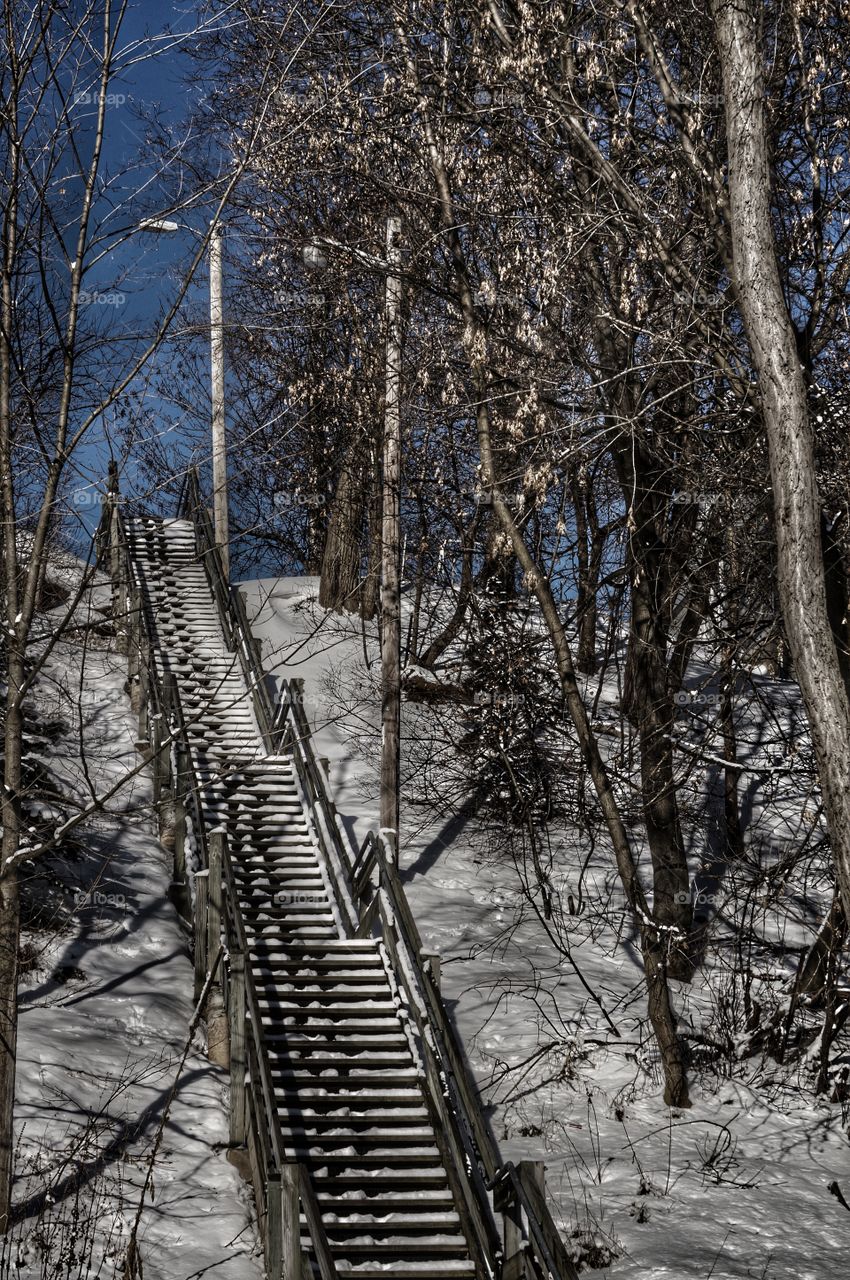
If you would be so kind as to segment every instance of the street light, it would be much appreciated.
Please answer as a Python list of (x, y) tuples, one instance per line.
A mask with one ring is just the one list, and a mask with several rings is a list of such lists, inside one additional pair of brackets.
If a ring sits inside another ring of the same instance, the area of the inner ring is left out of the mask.
[(364, 264), (386, 272), (385, 314), (386, 324), (385, 407), (384, 413), (381, 595), (382, 725), (380, 789), (380, 827), (390, 834), (396, 864), (399, 857), (400, 799), (401, 642), (400, 593), (401, 564), (400, 543), (400, 471), (401, 449), (400, 411), (401, 358), (401, 223), (398, 217), (388, 217), (386, 229), (386, 259), (381, 259), (329, 237), (316, 237), (305, 246), (302, 255), (305, 265), (314, 269), (327, 266), (326, 248), (335, 248), (348, 253)]
[[(223, 227), (217, 223), (212, 229), (209, 245), (210, 290), (211, 412), (213, 491), (213, 505), (215, 537), (220, 552), (225, 577), (229, 582), (229, 531), (227, 485), (223, 305)], [(143, 219), (138, 229), (158, 233), (172, 233), (185, 229), (200, 238), (202, 234), (189, 225), (166, 219)]]

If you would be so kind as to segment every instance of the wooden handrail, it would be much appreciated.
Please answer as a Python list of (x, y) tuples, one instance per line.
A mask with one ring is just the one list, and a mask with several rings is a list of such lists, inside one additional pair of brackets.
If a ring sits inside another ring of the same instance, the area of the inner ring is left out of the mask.
[(257, 722), (267, 753), (278, 754), (286, 744), (291, 753), (297, 774), (314, 819), (317, 834), (332, 870), (331, 882), (341, 924), (349, 937), (356, 931), (359, 918), (351, 881), (352, 856), (331, 802), (312, 747), (311, 732), (300, 698), (292, 695), (300, 682), (284, 681), (284, 694), (276, 706), (272, 702), (257, 642), (252, 633), (241, 594), (227, 585), (208, 510), (202, 501), (196, 472), (192, 470), (187, 477), (181, 515), (192, 520), (195, 526), (199, 552), (203, 558), (225, 636), (239, 657), (245, 680), (251, 694)]
[[(502, 1274), (502, 1251), (488, 1192), (493, 1188), (495, 1203), (507, 1205), (522, 1227), (532, 1256), (556, 1280), (577, 1280), (577, 1273), (555, 1226), (543, 1191), (512, 1164), (502, 1164), (485, 1120), (474, 1076), (430, 969), (422, 958), (422, 940), (383, 832), (370, 832), (360, 850), (352, 849), (337, 816), (312, 745), (310, 725), (299, 698), (292, 697), (300, 682), (286, 680), (277, 706), (271, 703), (266, 675), (241, 595), (226, 581), (209, 514), (203, 503), (195, 469), (188, 472), (180, 497), (180, 514), (191, 519), (226, 641), (238, 655), (266, 750), (273, 755), (288, 749), (332, 873), (330, 878), (345, 931), (363, 937), (377, 920), (398, 981), (405, 990), (444, 1155), (456, 1197), (483, 1271), (494, 1277)], [(252, 1024), (247, 1046), (250, 1075), (251, 1113), (255, 1119), (267, 1179), (279, 1178), (284, 1164), (293, 1164), (285, 1151), (255, 984), (248, 964), (245, 968), (246, 1023)], [(300, 1165), (300, 1201), (307, 1220), (321, 1280), (339, 1280), (309, 1175)], [(223, 853), (224, 915), (227, 944), (247, 955), (247, 940), (225, 839)], [(176, 684), (168, 697), (151, 647), (149, 688), (161, 716), (174, 716), (176, 734), (190, 745)], [(122, 516), (111, 499), (98, 528), (119, 526), (125, 585), (135, 581)], [(210, 863), (195, 761), (188, 750), (197, 835), (205, 865)], [(376, 869), (379, 875), (375, 895), (361, 917), (357, 907)], [(505, 1259), (502, 1280), (525, 1273), (520, 1255)], [(142, 611), (148, 638), (155, 635), (154, 624), (142, 599)]]
[(457, 1114), (446, 1095), (446, 1084), (438, 1058), (433, 1033), (413, 976), (415, 971), (403, 935), (397, 928), (397, 919), (388, 893), (383, 886), (377, 891), (382, 940), (391, 959), (396, 980), (408, 996), (409, 1016), (416, 1029), (419, 1051), (428, 1086), (426, 1096), (433, 1114), (435, 1134), (444, 1154), (445, 1166), (468, 1241), (475, 1257), (477, 1273), (495, 1278), (499, 1270), (500, 1242), (485, 1183)]
[(380, 838), (374, 838), (374, 851), (379, 870), (378, 900), (382, 939), (392, 959), (396, 978), (406, 992), (410, 1018), (415, 1026), (431, 1099), (439, 1119), (438, 1132), (442, 1132), (454, 1176), (453, 1180), (467, 1227), (476, 1240), (479, 1263), (496, 1275), (501, 1247), (488, 1193), (489, 1166), (498, 1167), (483, 1121), (475, 1087), (461, 1052), (455, 1055), (446, 1050), (448, 1019), (439, 997), (435, 995), (421, 958), (421, 940), (396, 872), (384, 850)]
[[(486, 1189), (504, 1185), (506, 1179), (521, 1206), (531, 1252), (556, 1280), (579, 1280), (575, 1268), (565, 1248), (542, 1191), (533, 1183), (521, 1178), (514, 1164), (503, 1164), (484, 1118), (477, 1087), (462, 1046), (428, 966), (423, 963), (421, 938), (402, 885), (383, 836), (370, 833), (361, 850), (361, 858), (368, 843), (379, 870), (379, 893), (385, 896), (391, 912), (379, 911), (385, 942), (390, 923), (405, 949), (407, 963), (398, 963), (398, 979), (408, 988), (409, 1006), (424, 1046), (426, 1073), (442, 1087), (448, 1118), (471, 1162), (470, 1179), (479, 1207), (481, 1220), (486, 1223)], [(408, 973), (415, 973), (415, 987), (411, 991), (406, 980)], [(493, 1232), (487, 1229), (489, 1244), (493, 1248)], [(476, 1176), (475, 1163), (480, 1167), (481, 1177)], [(430, 1063), (432, 1045), (436, 1061)]]
[(500, 1170), (494, 1185), (494, 1191), (497, 1204), (504, 1199), (512, 1198), (521, 1211), (527, 1227), (530, 1245), (535, 1256), (555, 1280), (579, 1280), (579, 1274), (563, 1243), (559, 1232), (553, 1220), (541, 1188), (530, 1178), (524, 1177), (522, 1169), (509, 1161)]
[[(117, 549), (126, 586), (132, 584), (139, 603), (140, 622), (147, 636), (148, 692), (154, 710), (167, 730), (166, 741), (169, 745), (181, 740), (185, 748), (193, 807), (193, 823), (202, 864), (209, 867), (209, 838), (201, 801), (202, 790), (176, 680), (168, 680), (157, 664), (154, 649), (155, 625), (129, 553), (126, 527), (121, 511), (111, 504), (112, 509), (101, 520), (112, 536), (113, 525), (119, 536)], [(250, 964), (244, 964), (245, 1020), (251, 1029), (246, 1044), (250, 1102), (249, 1112), (253, 1119), (252, 1132), (261, 1162), (260, 1174), (266, 1185), (279, 1183), (282, 1166), (288, 1162), (276, 1102), (269, 1058), (262, 1032), (262, 1014)], [(339, 1280), (326, 1233), (307, 1171), (300, 1165), (299, 1197), (306, 1216), (322, 1280)], [(226, 834), (222, 846), (223, 930), (227, 947), (248, 955), (247, 939), (234, 880)], [(237, 626), (244, 625), (236, 610)]]
[(219, 615), (226, 641), (237, 655), (251, 697), (257, 723), (267, 751), (272, 749), (270, 730), (273, 710), (255, 640), (251, 632), (241, 595), (227, 581), (209, 512), (202, 501), (196, 472), (193, 468), (187, 477), (184, 503), (180, 510), (181, 515), (192, 520), (195, 528), (199, 555), (204, 565)]
[(501, 1166), (497, 1150), (485, 1121), (476, 1083), (469, 1067), (464, 1050), (431, 975), (422, 960), (422, 941), (401, 882), (382, 836), (373, 836), (373, 851), (379, 870), (379, 882), (389, 898), (416, 973), (421, 995), (424, 1000), (429, 1020), (436, 1035), (440, 1056), (457, 1096), (457, 1109), (472, 1138), (476, 1157), (488, 1182), (496, 1176)]

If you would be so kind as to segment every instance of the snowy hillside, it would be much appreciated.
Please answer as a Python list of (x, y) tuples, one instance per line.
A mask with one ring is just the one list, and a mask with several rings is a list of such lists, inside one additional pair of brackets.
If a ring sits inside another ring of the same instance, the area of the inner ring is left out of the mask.
[[(100, 643), (86, 629), (59, 642), (37, 684), (31, 711), (51, 733), (30, 743), (31, 752), (63, 799), (53, 822), (129, 775), (127, 786), (37, 865), (25, 862), (15, 1159), (21, 1172), (15, 1194), (15, 1225), (0, 1249), (0, 1274), (28, 1280), (123, 1275), (125, 1250), (152, 1157), (153, 1171), (140, 1220), (140, 1253), (146, 1280), (186, 1280), (201, 1276), (232, 1280), (261, 1280), (251, 1199), (244, 1182), (227, 1158), (227, 1073), (209, 1064), (198, 1036), (179, 1072), (193, 1006), (193, 974), (187, 933), (169, 899), (171, 856), (156, 840), (148, 769), (138, 773), (137, 730), (126, 691), (126, 658), (115, 654), (108, 633)], [(101, 625), (108, 590), (99, 586), (77, 611), (76, 623)], [(168, 1096), (177, 1084), (155, 1159), (153, 1148)], [(72, 562), (65, 580), (79, 575)]]
[[(630, 941), (610, 853), (573, 825), (553, 835), (552, 886), (562, 901), (584, 899), (564, 925), (535, 913), (516, 888), (523, 869), (498, 856), (498, 830), (462, 808), (440, 812), (423, 797), (422, 775), (404, 769), (402, 875), (424, 939), (442, 958), (443, 987), (463, 1035), (489, 1112), (492, 1129), (506, 1158), (545, 1156), (548, 1186), (560, 1204), (564, 1232), (576, 1255), (604, 1276), (629, 1280), (742, 1280), (825, 1280), (842, 1276), (850, 1214), (829, 1186), (850, 1191), (846, 1122), (841, 1106), (814, 1095), (805, 1065), (783, 1067), (764, 1053), (743, 1052), (732, 1070), (707, 1040), (693, 1056), (692, 1109), (668, 1111), (661, 1106), (657, 1053), (647, 1029), (639, 957)], [(287, 578), (243, 584), (267, 669), (304, 681), (304, 703), (319, 754), (327, 757), (340, 815), (360, 841), (376, 818), (379, 667), (374, 632), (357, 619), (324, 612), (316, 603), (316, 580)], [(677, 984), (677, 1001), (695, 1047), (728, 993), (729, 942), (688, 986)], [(405, 702), (403, 724), (407, 760), (434, 733), (429, 706)], [(772, 793), (766, 821), (799, 828), (806, 797), (794, 794), (785, 780), (778, 802)], [(773, 714), (795, 701), (793, 686), (763, 679), (760, 697), (775, 704)], [(749, 776), (754, 828), (774, 772)], [(722, 878), (700, 881), (703, 896), (730, 892)], [(613, 707), (617, 689), (605, 686), (597, 715)], [(693, 805), (704, 800), (704, 778), (692, 783)], [(751, 734), (753, 758), (760, 758), (762, 733)], [(799, 942), (807, 935), (802, 919), (795, 930)], [(778, 968), (776, 981), (788, 981), (788, 968)], [(693, 672), (695, 689), (708, 678)], [(699, 724), (686, 731), (699, 742)]]

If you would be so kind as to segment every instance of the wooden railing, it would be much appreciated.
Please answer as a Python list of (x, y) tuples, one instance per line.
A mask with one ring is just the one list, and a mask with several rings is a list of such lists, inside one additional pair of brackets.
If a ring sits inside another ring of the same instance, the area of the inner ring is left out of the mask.
[[(180, 515), (194, 523), (198, 554), (204, 564), (226, 643), (238, 655), (265, 748), (271, 754), (289, 755), (326, 859), (340, 923), (346, 936), (371, 936), (377, 930), (409, 1007), (415, 1047), (426, 1077), (428, 1105), (461, 1217), (480, 1275), (507, 1280), (579, 1280), (546, 1202), (542, 1166), (536, 1162), (502, 1163), (485, 1118), (474, 1076), (440, 993), (438, 961), (426, 954), (395, 865), (395, 854), (383, 833), (369, 833), (358, 851), (336, 815), (324, 771), (314, 751), (310, 726), (303, 705), (303, 681), (283, 679), (280, 700), (274, 705), (258, 644), (251, 632), (242, 598), (226, 581), (209, 513), (202, 498), (196, 471), (189, 470), (181, 494)], [(151, 730), (156, 789), (171, 789), (179, 837), (181, 773), (186, 773), (182, 807), (190, 803), (202, 867), (222, 876), (222, 932), (227, 950), (223, 984), (230, 1043), (232, 1143), (247, 1144), (265, 1244), (269, 1280), (299, 1278), (298, 1205), (305, 1214), (322, 1280), (335, 1280), (336, 1274), (309, 1175), (286, 1154), (275, 1106), (270, 1073), (224, 832), (205, 832), (200, 786), (194, 771), (176, 685), (156, 669), (150, 646), (153, 620), (147, 617), (126, 549), (123, 521), (116, 501), (104, 513), (98, 537), (110, 558), (117, 633), (128, 637), (132, 680), (135, 649), (139, 648), (138, 670), (145, 675)], [(177, 738), (186, 751), (161, 764), (163, 745)], [(208, 917), (210, 896), (203, 888), (194, 898)], [(209, 918), (195, 920), (196, 939), (208, 935)], [(161, 743), (153, 740), (158, 722), (173, 726)], [(175, 841), (175, 882), (182, 873)], [(504, 1219), (501, 1242), (495, 1215)]]
[[(562, 1242), (545, 1198), (543, 1166), (533, 1162), (503, 1164), (485, 1118), (478, 1090), (463, 1047), (440, 994), (438, 962), (426, 953), (396, 867), (393, 852), (384, 836), (370, 833), (361, 849), (355, 871), (356, 887), (372, 868), (377, 872), (377, 891), (362, 916), (361, 934), (368, 933), (377, 921), (397, 979), (404, 990), (428, 1086), (428, 1097), (437, 1133), (443, 1133), (450, 1161), (446, 1166), (455, 1173), (454, 1188), (468, 1237), (475, 1242), (478, 1264), (504, 1280), (551, 1276), (556, 1280), (577, 1280), (577, 1272)], [(500, 1245), (494, 1211), (503, 1217), (503, 1237)]]
[(271, 723), (274, 714), (263, 668), (259, 643), (251, 632), (241, 594), (230, 587), (226, 577), (210, 514), (202, 499), (196, 470), (189, 469), (184, 486), (180, 516), (193, 522), (195, 531), (197, 552), (204, 566), (217, 609), (225, 640), (229, 648), (237, 654), (246, 684), (249, 690), (258, 727), (266, 749), (272, 750)]
[[(224, 829), (208, 830), (203, 811), (203, 787), (197, 771), (176, 680), (158, 667), (152, 642), (156, 632), (128, 553), (125, 523), (116, 502), (103, 515), (97, 534), (101, 560), (107, 560), (113, 583), (113, 607), (117, 634), (125, 638), (133, 703), (140, 716), (139, 748), (147, 754), (153, 770), (153, 798), (163, 838), (174, 844), (174, 901), (194, 926), (196, 998), (204, 986), (220, 947), (225, 959), (208, 994), (206, 1012), (211, 1058), (215, 1035), (231, 1073), (231, 1145), (247, 1149), (263, 1241), (268, 1280), (308, 1280), (313, 1270), (301, 1251), (300, 1214), (304, 1214), (321, 1280), (339, 1280), (309, 1174), (286, 1150), (280, 1127), (269, 1060), (263, 1037), (260, 1005), (247, 956), (247, 942)], [(191, 817), (198, 867), (187, 866), (186, 815)], [(219, 1011), (225, 1024), (223, 1037), (213, 1027)]]
[(321, 767), (313, 749), (311, 731), (303, 707), (303, 684), (297, 680), (281, 681), (282, 692), (276, 705), (271, 697), (269, 678), (263, 667), (260, 646), (250, 628), (242, 594), (227, 583), (209, 512), (202, 500), (196, 471), (190, 469), (184, 482), (180, 515), (194, 522), (198, 553), (204, 563), (226, 644), (238, 655), (246, 684), (251, 694), (255, 716), (266, 750), (271, 754), (287, 753), (292, 759), (305, 802), (312, 816), (314, 828), (327, 862), (333, 873), (330, 878), (339, 921), (345, 935), (350, 937), (357, 929), (359, 917), (352, 889), (352, 853), (347, 836), (338, 819)]

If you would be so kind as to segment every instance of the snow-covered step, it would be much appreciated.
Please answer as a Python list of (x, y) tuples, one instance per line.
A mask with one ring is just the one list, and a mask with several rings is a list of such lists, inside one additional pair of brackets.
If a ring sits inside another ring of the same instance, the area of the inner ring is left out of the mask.
[(431, 1133), (427, 1112), (422, 1109), (414, 1115), (406, 1114), (384, 1114), (379, 1119), (372, 1114), (339, 1114), (347, 1108), (339, 1108), (332, 1113), (314, 1114), (300, 1109), (298, 1122), (292, 1121), (290, 1112), (282, 1111), (282, 1115), (289, 1117), (289, 1124), (283, 1124), (285, 1131), (300, 1132), (321, 1132), (331, 1129), (346, 1132), (353, 1136), (379, 1137), (393, 1128), (416, 1137), (421, 1137)]
[(228, 835), (235, 893), (242, 919), (285, 1145), (309, 1167), (340, 1280), (475, 1278), (421, 1083), (383, 957), (373, 939), (355, 940), (342, 936), (335, 914), (331, 867), (323, 867), (310, 813), (305, 811), (291, 755), (266, 756), (239, 658), (227, 645), (191, 522), (145, 517), (128, 521), (128, 539), (152, 630), (151, 639), (160, 667), (172, 673), (178, 690), (207, 830), (222, 824)]

